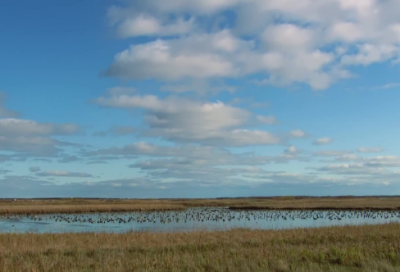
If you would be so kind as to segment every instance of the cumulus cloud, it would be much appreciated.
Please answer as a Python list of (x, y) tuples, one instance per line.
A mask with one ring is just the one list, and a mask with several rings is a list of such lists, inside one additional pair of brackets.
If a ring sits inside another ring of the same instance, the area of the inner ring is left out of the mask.
[[(0, 151), (15, 152), (19, 153), (21, 155), (13, 155), (14, 158), (23, 156), (25, 160), (30, 156), (54, 156), (60, 151), (59, 146), (72, 146), (73, 144), (54, 139), (52, 136), (63, 135), (70, 135), (76, 133), (79, 129), (78, 125), (70, 124), (64, 124), (42, 123), (30, 120), (15, 118), (11, 118), (9, 113), (6, 117), (0, 118)], [(3, 112), (9, 112), (7, 109)]]
[[(400, 157), (391, 155), (385, 156), (364, 157), (359, 155), (354, 154), (349, 151), (345, 151), (323, 150), (325, 151), (314, 152), (313, 155), (315, 156), (330, 157), (334, 158), (330, 160), (325, 160), (325, 162), (347, 162), (343, 164), (332, 164), (335, 165), (352, 165), (356, 164), (358, 167), (373, 168), (393, 168), (400, 167)], [(373, 153), (369, 151), (365, 152), (361, 152), (356, 150), (357, 152), (362, 153)], [(351, 161), (353, 163), (347, 163)]]
[(161, 157), (168, 158), (176, 158), (180, 161), (190, 161), (194, 164), (212, 165), (210, 166), (219, 165), (261, 165), (276, 161), (276, 157), (270, 156), (259, 156), (252, 154), (233, 154), (224, 148), (207, 146), (189, 145), (167, 146), (162, 146), (144, 142), (139, 142), (123, 146), (124, 147), (114, 147), (87, 152), (85, 155), (90, 157), (95, 156), (121, 156), (125, 157), (140, 156), (159, 158)]
[(52, 136), (69, 135), (76, 133), (79, 129), (79, 128), (76, 124), (65, 124), (41, 123), (33, 120), (21, 119), (17, 113), (13, 111), (4, 108), (2, 102), (6, 96), (0, 93), (0, 151), (16, 152), (24, 155), (24, 159), (27, 159), (28, 154), (34, 156), (55, 156), (60, 150), (57, 146), (67, 146), (72, 144), (54, 139)]
[(71, 124), (61, 124), (63, 125), (55, 124), (39, 123), (35, 121), (29, 120), (10, 118), (4, 118), (0, 120), (0, 136), (16, 136), (21, 135), (28, 136), (32, 135), (36, 136), (51, 135), (66, 135), (74, 133), (78, 130), (78, 126)]
[(35, 121), (29, 120), (10, 118), (0, 119), (0, 150), (6, 151), (25, 152), (41, 156), (54, 156), (59, 150), (56, 146), (65, 146), (71, 144), (57, 140), (49, 136), (58, 135), (70, 135), (79, 130), (78, 126), (71, 124), (60, 124), (40, 123)]
[(316, 184), (323, 185), (327, 186), (335, 184), (336, 185), (349, 183), (344, 179), (335, 177), (319, 176), (312, 175), (308, 174), (285, 172), (284, 171), (280, 172), (274, 172), (270, 171), (270, 172), (267, 171), (264, 173), (247, 174), (244, 176), (253, 179), (260, 180), (262, 183), (282, 185), (293, 185), (297, 184), (310, 185), (315, 186)]
[(320, 138), (313, 141), (313, 145), (325, 145), (331, 143), (333, 140), (332, 139), (327, 137), (322, 137), (324, 138)]
[(364, 165), (370, 167), (400, 167), (400, 158), (396, 156), (377, 156), (375, 157), (364, 159)]
[(256, 73), (267, 73), (269, 82), (275, 84), (289, 84), (293, 82), (301, 82), (308, 83), (315, 89), (322, 89), (327, 87), (332, 81), (323, 69), (327, 65), (333, 61), (333, 55), (318, 50), (298, 52), (294, 55), (287, 52), (279, 52), (271, 51), (263, 52), (255, 51), (253, 42), (244, 40), (234, 36), (230, 31), (224, 30), (216, 33), (204, 34), (193, 34), (189, 36), (170, 40), (158, 40), (143, 44), (133, 45), (128, 49), (117, 54), (112, 65), (102, 75), (127, 79), (158, 79), (170, 81), (177, 81), (189, 78), (198, 79), (208, 79), (240, 77)]
[(104, 76), (116, 77), (124, 79), (133, 79), (137, 80), (146, 79), (179, 80), (189, 77), (198, 79), (233, 76), (239, 72), (237, 67), (224, 55), (237, 52), (244, 42), (224, 31), (216, 34), (201, 34), (180, 39), (168, 40), (162, 40), (160, 39), (144, 44), (133, 45), (128, 49), (119, 53), (115, 56), (113, 64), (104, 72)]
[(3, 136), (0, 136), (0, 150), (5, 151), (9, 151), (25, 153), (26, 152), (38, 156), (53, 156), (60, 151), (57, 146), (65, 145), (65, 143), (58, 141), (48, 137), (32, 136), (11, 136), (7, 137)]
[(252, 173), (262, 173), (264, 165), (280, 163), (279, 164), (297, 160), (302, 161), (307, 158), (300, 156), (297, 150), (291, 152), (268, 156), (245, 152), (246, 153), (234, 153), (224, 148), (212, 146), (186, 145), (166, 146), (162, 146), (144, 142), (130, 144), (122, 147), (115, 147), (96, 150), (87, 153), (83, 156), (94, 159), (106, 156), (117, 156), (121, 158), (131, 158), (135, 156), (135, 162), (128, 166), (132, 168), (138, 169), (149, 178), (158, 180), (183, 181), (190, 183), (216, 185), (228, 180), (239, 179), (241, 175)]
[(122, 38), (141, 36), (168, 36), (179, 35), (187, 33), (191, 31), (194, 27), (194, 22), (193, 18), (186, 20), (183, 18), (178, 18), (172, 21), (168, 20), (165, 22), (160, 21), (159, 18), (154, 17), (148, 14), (133, 14), (129, 16), (125, 16), (117, 7), (113, 7), (108, 11), (109, 18), (113, 21), (113, 25), (116, 27), (117, 35)]
[[(231, 197), (260, 195), (260, 192), (267, 192), (261, 195), (294, 195), (300, 193), (318, 195), (326, 195), (327, 190), (333, 195), (353, 194), (358, 195), (364, 195), (373, 190), (378, 194), (384, 194), (389, 190), (396, 190), (396, 186), (390, 183), (400, 175), (387, 175), (388, 182), (373, 183), (368, 180), (361, 186), (348, 186), (361, 183), (356, 177), (343, 179), (335, 177), (318, 177), (311, 175), (281, 172), (281, 173), (268, 172), (263, 175), (252, 174), (252, 181), (246, 181), (236, 178), (225, 179), (220, 183), (210, 183), (199, 180), (192, 182), (180, 181), (167, 183), (146, 178), (127, 178), (113, 179), (96, 182), (75, 182), (60, 184), (42, 180), (34, 177), (24, 176), (7, 176), (0, 179), (0, 197), (11, 198), (18, 196), (30, 198), (35, 197), (45, 197), (51, 195), (57, 197), (95, 197), (160, 198), (170, 197), (178, 198), (184, 195), (188, 197)], [(389, 184), (384, 189), (380, 184)]]
[[(125, 95), (119, 96), (105, 96), (97, 98), (94, 102), (100, 106), (122, 108), (137, 108), (145, 110), (144, 120), (149, 127), (144, 134), (148, 136), (161, 137), (165, 139), (177, 142), (194, 142), (212, 145), (237, 146), (256, 145), (266, 145), (279, 143), (280, 139), (276, 136), (266, 131), (252, 130), (247, 129), (246, 127), (252, 119), (256, 119), (251, 113), (243, 109), (233, 107), (220, 102), (200, 102), (179, 98), (169, 97), (171, 98), (161, 99), (156, 96), (148, 95), (144, 96), (136, 95), (129, 96)], [(264, 121), (267, 119), (260, 118)]]
[(314, 168), (320, 172), (325, 172), (336, 175), (347, 176), (349, 175), (358, 177), (358, 183), (369, 182), (374, 182), (378, 183), (383, 181), (389, 183), (398, 182), (400, 176), (400, 172), (392, 169), (397, 169), (400, 165), (400, 158), (396, 156), (387, 156), (365, 157), (361, 157), (350, 155), (347, 159), (343, 159), (340, 157), (336, 158), (337, 161), (341, 160), (344, 161), (352, 161), (352, 163), (335, 163), (326, 165), (322, 167)]
[[(285, 85), (295, 83), (304, 83), (316, 90), (325, 89), (338, 80), (353, 76), (349, 70), (352, 66), (372, 64), (387, 61), (398, 62), (400, 58), (400, 20), (394, 11), (400, 8), (397, 0), (379, 1), (354, 1), (332, 0), (323, 1), (313, 0), (264, 1), (260, 0), (208, 1), (187, 1), (175, 0), (165, 3), (159, 0), (153, 0), (144, 2), (140, 1), (129, 1), (126, 6), (110, 7), (108, 16), (111, 24), (121, 37), (136, 36), (149, 36), (159, 39), (135, 45), (116, 55), (114, 61), (103, 75), (127, 79), (142, 79), (153, 78), (163, 80), (178, 80), (184, 78), (224, 78), (241, 77), (254, 74), (263, 75), (262, 84)], [(221, 20), (229, 23), (218, 27)], [(228, 18), (227, 13), (236, 15)], [(166, 40), (164, 36), (174, 36)]]

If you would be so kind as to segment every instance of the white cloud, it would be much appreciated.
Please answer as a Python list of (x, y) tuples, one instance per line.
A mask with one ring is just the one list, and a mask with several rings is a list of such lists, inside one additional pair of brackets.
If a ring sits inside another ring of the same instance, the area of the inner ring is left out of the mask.
[[(146, 79), (179, 80), (188, 77), (201, 79), (202, 78), (223, 77), (235, 75), (239, 72), (229, 59), (213, 51), (200, 50), (196, 51), (191, 49), (191, 44), (196, 45), (196, 36), (193, 40), (173, 41), (169, 41), (157, 40), (146, 44), (134, 45), (128, 49), (116, 55), (113, 63), (103, 75), (125, 79), (133, 79), (137, 80)], [(208, 39), (199, 37), (201, 43), (207, 44)], [(231, 46), (228, 44), (218, 44), (217, 42), (216, 46), (220, 46), (222, 51), (224, 46)], [(229, 47), (224, 49), (232, 50)]]
[(335, 157), (335, 161), (358, 161), (362, 159), (358, 156), (353, 154), (345, 154), (340, 156), (336, 158)]
[(25, 136), (34, 135), (66, 135), (74, 133), (78, 131), (78, 126), (71, 124), (62, 124), (64, 125), (52, 124), (40, 123), (30, 120), (19, 119), (9, 118), (0, 119), (0, 136), (17, 136), (21, 135)]
[(314, 44), (316, 40), (314, 36), (315, 32), (309, 28), (302, 28), (296, 25), (292, 24), (281, 24), (279, 25), (272, 25), (267, 27), (262, 34), (262, 40), (265, 44), (268, 49), (274, 51), (286, 51), (287, 53), (291, 53), (294, 51), (306, 51), (314, 49)]
[(354, 23), (350, 22), (337, 22), (332, 26), (331, 33), (331, 38), (334, 40), (339, 40), (350, 43), (359, 41), (360, 40), (365, 37), (365, 33), (363, 33), (363, 31), (359, 26)]
[(364, 161), (365, 166), (372, 167), (400, 167), (400, 158), (396, 156), (376, 156), (376, 157), (365, 159)]
[(59, 151), (56, 146), (64, 144), (49, 137), (33, 136), (0, 136), (0, 151), (12, 151), (25, 153), (26, 152), (41, 156), (53, 156)]
[(84, 157), (93, 157), (97, 158), (107, 156), (119, 156), (123, 158), (130, 158), (135, 157), (140, 158), (141, 156), (159, 158), (173, 158), (177, 163), (186, 165), (190, 164), (197, 165), (219, 166), (246, 165), (262, 165), (272, 163), (285, 163), (291, 160), (304, 160), (304, 158), (294, 156), (301, 152), (293, 147), (288, 150), (291, 150), (275, 156), (262, 156), (250, 153), (232, 153), (224, 148), (212, 146), (185, 145), (169, 146), (160, 146), (145, 142), (138, 142), (121, 147), (113, 147), (105, 149), (101, 149), (85, 153)]
[(0, 92), (0, 151), (17, 152), (27, 156), (28, 154), (36, 156), (54, 156), (60, 151), (57, 146), (62, 146), (71, 145), (71, 144), (54, 139), (50, 136), (63, 135), (70, 135), (77, 132), (80, 128), (74, 124), (62, 124), (44, 123), (18, 118), (19, 114), (13, 111), (4, 108), (2, 102), (4, 101), (5, 95)]
[(221, 185), (230, 180), (237, 179), (242, 175), (251, 173), (256, 174), (264, 173), (263, 166), (278, 163), (287, 163), (291, 161), (302, 161), (307, 158), (299, 156), (300, 151), (293, 147), (287, 152), (280, 154), (267, 156), (254, 154), (249, 152), (241, 153), (233, 152), (220, 146), (188, 145), (161, 146), (145, 142), (139, 142), (124, 146), (95, 150), (81, 155), (86, 158), (97, 159), (106, 156), (117, 156), (120, 158), (134, 158), (135, 162), (128, 166), (132, 168), (138, 169), (148, 177), (154, 180), (163, 181), (167, 180), (176, 182), (183, 180), (189, 184), (196, 184), (201, 185), (206, 184)]
[(389, 182), (397, 181), (400, 176), (400, 172), (398, 171), (389, 170), (390, 167), (396, 169), (400, 167), (400, 158), (396, 156), (387, 156), (365, 157), (360, 157), (353, 155), (348, 155), (348, 157), (342, 156), (335, 159), (337, 161), (353, 161), (353, 163), (333, 164), (329, 164), (322, 167), (316, 168), (319, 172), (328, 172), (332, 174), (339, 175), (353, 175), (360, 176), (360, 181), (380, 182), (381, 181)]
[(331, 143), (333, 140), (332, 139), (327, 137), (322, 137), (324, 138), (320, 138), (313, 141), (313, 145), (325, 145)]
[[(178, 80), (184, 78), (204, 79), (241, 77), (253, 74), (260, 74), (264, 76), (260, 82), (282, 86), (294, 83), (306, 83), (316, 90), (325, 89), (338, 80), (353, 76), (348, 68), (355, 65), (364, 65), (391, 60), (395, 62), (400, 61), (400, 20), (394, 11), (400, 7), (397, 0), (380, 1), (308, 0), (262, 1), (264, 0), (205, 1), (195, 0), (191, 1), (175, 0), (169, 1), (151, 0), (144, 3), (140, 1), (130, 1), (125, 7), (112, 7), (109, 11), (110, 22), (121, 36), (130, 36), (145, 35), (155, 37), (174, 36), (174, 39), (158, 40), (134, 45), (115, 56), (114, 62), (104, 74), (108, 76), (130, 79), (141, 79)], [(228, 18), (227, 11), (236, 15)], [(229, 22), (223, 26), (219, 26), (219, 22)]]
[[(126, 18), (121, 18), (118, 23), (116, 28), (119, 37), (123, 38), (139, 36), (168, 36), (179, 35), (183, 34), (188, 33), (194, 28), (194, 22), (193, 18), (186, 20), (182, 18), (179, 18), (171, 22), (171, 21), (165, 23), (161, 22), (156, 18), (150, 15), (144, 14), (140, 14)], [(114, 21), (119, 19), (118, 18), (114, 18)]]
[(142, 96), (138, 95), (134, 96), (121, 95), (121, 96), (98, 97), (95, 101), (98, 105), (110, 107), (123, 108), (137, 108), (145, 110), (144, 121), (148, 124), (149, 128), (144, 135), (158, 137), (177, 142), (194, 142), (215, 145), (219, 144), (231, 146), (260, 145), (276, 144), (281, 141), (278, 137), (266, 131), (248, 130), (246, 127), (253, 117), (251, 113), (243, 109), (233, 107), (220, 102), (211, 103), (207, 102), (203, 103), (185, 99), (172, 97), (163, 99), (150, 95)]
[(398, 46), (391, 44), (376, 44), (366, 43), (358, 46), (358, 53), (350, 55), (344, 55), (341, 60), (342, 65), (362, 65), (367, 66), (371, 64), (385, 61), (390, 60), (394, 58), (398, 58), (400, 54), (400, 49)]
[[(269, 73), (269, 83), (276, 84), (289, 84), (293, 82), (302, 82), (310, 84), (315, 89), (321, 89), (327, 87), (333, 79), (322, 68), (333, 61), (333, 55), (316, 49), (290, 51), (288, 47), (284, 50), (282, 45), (275, 44), (276, 49), (264, 52), (255, 50), (252, 41), (246, 41), (236, 37), (227, 29), (216, 33), (208, 34), (195, 34), (172, 40), (158, 40), (143, 44), (135, 45), (116, 55), (113, 63), (103, 74), (107, 76), (125, 79), (156, 79), (177, 81), (189, 78), (198, 80), (203, 79), (239, 77), (256, 73)], [(330, 74), (340, 76), (344, 74), (332, 70)], [(289, 39), (287, 45), (292, 44)]]
[(367, 168), (364, 164), (360, 163), (357, 164), (331, 164), (317, 169), (318, 171), (329, 172), (333, 174), (350, 175), (367, 175), (377, 173), (383, 173), (382, 169)]
[(40, 123), (34, 121), (21, 119), (6, 118), (4, 119), (0, 119), (0, 151), (10, 151), (26, 153), (39, 156), (54, 156), (60, 151), (57, 146), (69, 145), (67, 143), (56, 140), (50, 137), (53, 135), (68, 135), (74, 133), (79, 129), (78, 126), (71, 124), (60, 125), (56, 124)]
[(289, 156), (283, 156), (282, 155), (268, 157), (266, 156), (256, 156), (248, 154), (233, 154), (226, 152), (219, 152), (205, 153), (203, 154), (199, 153), (195, 155), (188, 153), (182, 155), (179, 151), (172, 158), (154, 159), (137, 162), (129, 166), (133, 168), (138, 168), (145, 172), (151, 177), (164, 180), (167, 178), (181, 180), (195, 181), (201, 183), (218, 184), (222, 184), (230, 179), (237, 178), (246, 174), (260, 174), (265, 172), (262, 168), (263, 165), (270, 163), (286, 163), (292, 160), (300, 159), (293, 155)]

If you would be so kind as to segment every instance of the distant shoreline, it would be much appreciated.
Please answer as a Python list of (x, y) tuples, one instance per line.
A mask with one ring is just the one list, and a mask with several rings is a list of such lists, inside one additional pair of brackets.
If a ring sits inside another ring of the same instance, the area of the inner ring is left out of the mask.
[(319, 197), (297, 196), (287, 196), (285, 197), (259, 197), (237, 198), (190, 199), (181, 198), (177, 199), (126, 199), (104, 198), (51, 198), (29, 199), (0, 199), (0, 214), (4, 215), (17, 214), (38, 214), (61, 213), (85, 213), (108, 212), (153, 211), (159, 211), (182, 210), (192, 207), (227, 207), (231, 209), (256, 210), (366, 210), (400, 210), (400, 196), (339, 196)]
[(322, 196), (293, 195), (284, 196), (280, 196), (261, 196), (239, 197), (226, 197), (204, 198), (117, 198), (95, 197), (27, 197), (29, 198), (14, 197), (0, 198), (0, 202), (4, 200), (8, 200), (11, 201), (15, 199), (20, 200), (66, 200), (70, 199), (91, 200), (210, 200), (214, 199), (218, 200), (223, 199), (301, 199), (308, 198), (312, 199), (329, 198), (337, 198), (341, 199), (346, 198), (400, 198), (400, 195), (340, 195), (332, 196), (328, 195)]

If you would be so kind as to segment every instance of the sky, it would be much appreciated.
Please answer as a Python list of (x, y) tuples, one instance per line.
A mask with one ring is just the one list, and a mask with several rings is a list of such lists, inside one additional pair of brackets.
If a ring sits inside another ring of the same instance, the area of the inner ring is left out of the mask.
[(294, 195), (400, 195), (400, 21), (398, 0), (102, 0), (96, 1), (2, 0), (0, 4), (0, 198), (44, 197), (191, 198)]

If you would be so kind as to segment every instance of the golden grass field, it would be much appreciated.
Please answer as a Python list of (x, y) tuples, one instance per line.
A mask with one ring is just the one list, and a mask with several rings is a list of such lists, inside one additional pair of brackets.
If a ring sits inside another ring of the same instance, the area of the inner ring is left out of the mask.
[(66, 199), (44, 200), (30, 200), (26, 199), (14, 201), (8, 200), (0, 200), (0, 214), (22, 214), (67, 213), (106, 212), (148, 211), (177, 210), (185, 209), (189, 207), (229, 207), (233, 209), (310, 209), (314, 210), (321, 209), (333, 209), (352, 210), (356, 209), (365, 210), (396, 210), (400, 209), (400, 197), (378, 198), (380, 197), (323, 197), (319, 198), (301, 197), (275, 197), (273, 198), (237, 198), (215, 199)]
[(332, 227), (313, 229), (279, 230), (247, 230), (241, 229), (226, 231), (178, 233), (163, 233), (133, 232), (121, 234), (100, 233), (28, 234), (0, 234), (0, 271), (282, 271), (358, 271), (362, 272), (383, 271), (400, 271), (400, 224), (394, 224), (360, 226)]

